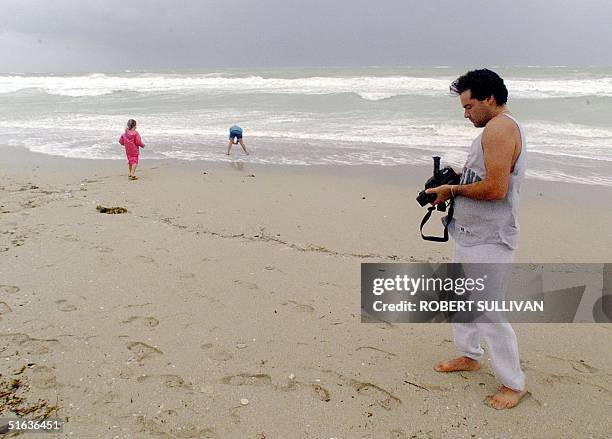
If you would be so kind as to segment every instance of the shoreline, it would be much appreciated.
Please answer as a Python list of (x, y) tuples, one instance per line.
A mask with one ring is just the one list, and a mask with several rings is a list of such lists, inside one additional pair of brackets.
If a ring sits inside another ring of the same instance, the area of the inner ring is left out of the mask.
[[(265, 169), (291, 169), (303, 174), (350, 176), (355, 176), (359, 178), (371, 178), (373, 174), (392, 183), (401, 183), (413, 185), (423, 184), (425, 180), (431, 176), (433, 163), (398, 164), (390, 165), (368, 164), (308, 164), (248, 163), (249, 156), (244, 155), (235, 145), (231, 158), (227, 160), (220, 160), (169, 158), (141, 158), (141, 165), (161, 163), (182, 163), (197, 167), (208, 166), (246, 166)], [(24, 161), (35, 161), (43, 164), (47, 159), (58, 162), (63, 160), (91, 164), (99, 163), (107, 165), (127, 162), (124, 157), (117, 159), (100, 159), (69, 157), (33, 151), (17, 146), (8, 146), (0, 144), (0, 152), (8, 151), (14, 153), (1, 159), (7, 163), (20, 164)], [(536, 186), (561, 185), (563, 189), (577, 187), (576, 191), (571, 191), (572, 195), (587, 187), (598, 191), (607, 192), (612, 191), (612, 186), (596, 183), (588, 183), (581, 181), (560, 181), (530, 176), (525, 176), (525, 182), (533, 183), (529, 185), (524, 182), (524, 186)], [(417, 178), (423, 178), (422, 182), (410, 177), (410, 173), (416, 171)], [(219, 156), (225, 158), (223, 151), (223, 144), (219, 148)], [(385, 178), (392, 175), (393, 179)], [(385, 169), (385, 173), (378, 172)], [(404, 173), (406, 178), (401, 178)], [(443, 162), (444, 166), (448, 165)]]

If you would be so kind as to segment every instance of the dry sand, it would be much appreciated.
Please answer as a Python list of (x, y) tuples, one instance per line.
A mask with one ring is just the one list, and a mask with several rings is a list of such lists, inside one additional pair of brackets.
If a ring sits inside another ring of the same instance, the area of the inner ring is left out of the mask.
[[(10, 416), (6, 403), (23, 410), (43, 399), (35, 414), (58, 407), (57, 416), (67, 421), (60, 437), (97, 438), (410, 438), (611, 437), (612, 389), (612, 325), (515, 325), (531, 397), (512, 411), (497, 412), (481, 402), (498, 387), (486, 360), (479, 372), (441, 375), (431, 369), (436, 361), (455, 355), (449, 325), (360, 324), (360, 262), (450, 261), (451, 245), (422, 242), (417, 230), (423, 213), (414, 200), (418, 187), (431, 171), (427, 168), (331, 167), (282, 167), (166, 161), (142, 162), (139, 181), (128, 181), (124, 162), (75, 160), (44, 156), (0, 147), (0, 396), (4, 417)], [(526, 180), (521, 209), (522, 236), (518, 262), (612, 262), (610, 189)], [(95, 211), (97, 205), (127, 207), (127, 214), (109, 216)]]

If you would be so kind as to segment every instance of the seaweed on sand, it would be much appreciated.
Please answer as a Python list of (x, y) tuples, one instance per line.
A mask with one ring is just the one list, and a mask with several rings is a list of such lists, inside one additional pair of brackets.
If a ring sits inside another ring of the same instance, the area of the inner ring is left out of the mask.
[[(33, 403), (29, 403), (26, 398), (29, 391), (29, 387), (24, 379), (5, 376), (0, 373), (0, 415), (7, 417), (11, 415), (21, 418), (28, 416), (28, 419), (39, 420), (43, 420), (49, 418), (52, 413), (57, 413), (58, 405), (49, 403), (49, 401), (40, 399)], [(6, 433), (4, 430), (6, 426), (0, 425), (0, 434)], [(14, 375), (21, 375), (21, 371), (16, 374)]]
[(110, 214), (120, 214), (127, 213), (127, 209), (123, 207), (106, 207), (99, 205), (97, 205), (96, 210), (101, 213)]

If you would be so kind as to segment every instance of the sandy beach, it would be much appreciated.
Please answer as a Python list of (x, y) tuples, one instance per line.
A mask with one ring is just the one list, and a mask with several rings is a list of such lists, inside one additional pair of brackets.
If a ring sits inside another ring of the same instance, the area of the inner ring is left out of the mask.
[[(64, 431), (54, 437), (97, 438), (503, 438), (612, 437), (612, 324), (514, 324), (531, 396), (513, 410), (497, 412), (482, 403), (498, 387), (486, 359), (480, 372), (441, 375), (431, 369), (436, 361), (456, 355), (449, 325), (362, 324), (360, 318), (360, 263), (367, 262), (451, 261), (452, 245), (423, 242), (417, 230), (424, 212), (413, 199), (431, 171), (430, 167), (322, 166), (255, 166), (238, 156), (232, 164), (162, 160), (142, 161), (138, 181), (128, 181), (125, 161), (68, 159), (30, 153), (20, 148), (0, 147), (0, 388), (1, 418), (18, 408), (38, 415), (47, 411), (65, 422)], [(521, 202), (521, 240), (516, 262), (612, 262), (610, 226), (612, 188), (526, 179)], [(96, 205), (127, 207), (127, 214), (107, 215), (97, 212)], [(440, 233), (438, 220), (430, 231)]]

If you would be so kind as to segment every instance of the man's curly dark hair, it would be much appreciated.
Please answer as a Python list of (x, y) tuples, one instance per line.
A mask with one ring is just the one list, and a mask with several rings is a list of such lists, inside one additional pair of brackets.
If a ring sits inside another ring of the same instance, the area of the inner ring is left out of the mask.
[(488, 69), (477, 69), (469, 72), (455, 80), (450, 86), (450, 91), (452, 94), (459, 95), (467, 90), (471, 90), (471, 97), (480, 101), (484, 100), (491, 96), (495, 97), (498, 106), (504, 105), (507, 101), (508, 95), (508, 91), (502, 78), (496, 73)]

